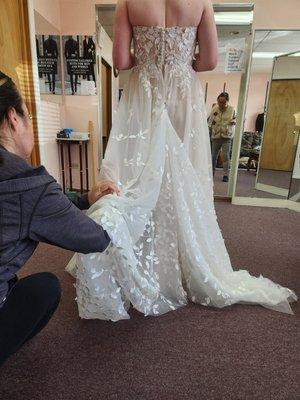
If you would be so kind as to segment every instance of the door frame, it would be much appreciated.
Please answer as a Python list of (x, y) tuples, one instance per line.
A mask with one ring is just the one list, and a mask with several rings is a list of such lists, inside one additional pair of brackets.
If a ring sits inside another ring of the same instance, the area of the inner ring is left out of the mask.
[[(297, 203), (288, 199), (276, 199), (268, 198), (248, 197), (240, 196), (236, 195), (237, 183), (238, 165), (235, 165), (235, 178), (232, 184), (232, 204), (237, 205), (250, 206), (265, 207), (286, 208), (291, 210), (300, 212), (300, 203)], [(252, 33), (252, 48), (253, 50), (253, 44), (256, 32), (267, 31), (275, 32), (278, 31), (289, 31), (287, 32), (295, 31), (300, 32), (300, 29), (264, 29), (260, 28), (258, 29), (254, 29)], [(251, 52), (250, 57), (249, 74), (247, 86), (247, 94), (245, 97), (246, 102), (245, 107), (245, 112), (247, 107), (248, 93), (253, 58), (252, 55), (252, 50)], [(266, 112), (268, 112), (271, 81), (268, 87), (266, 103)], [(277, 58), (296, 53), (300, 52), (298, 51), (286, 53), (273, 58)], [(273, 61), (272, 71), (269, 77), (273, 77), (274, 67), (274, 63)], [(238, 155), (240, 151), (241, 140), (241, 136), (240, 139)], [(257, 182), (257, 175), (256, 177), (256, 184)]]
[[(116, 80), (113, 75), (113, 68), (112, 55), (109, 59), (102, 51), (103, 48), (101, 44), (101, 33), (103, 30), (107, 36), (105, 31), (100, 23), (98, 19), (98, 7), (96, 4), (95, 8), (96, 12), (96, 45), (97, 83), (98, 109), (98, 115), (97, 119), (98, 125), (98, 138), (97, 143), (98, 151), (97, 149), (98, 157), (98, 161), (96, 166), (94, 166), (97, 173), (96, 176), (98, 176), (100, 171), (101, 166), (104, 154), (103, 153), (103, 143), (102, 120), (102, 86), (101, 82), (102, 77), (101, 68), (101, 60), (103, 59), (111, 68), (111, 106), (112, 114), (111, 116), (113, 124), (114, 112), (114, 87), (116, 83)], [(118, 85), (118, 78), (117, 83)]]
[[(112, 125), (112, 97), (112, 78), (113, 70), (112, 66), (106, 61), (102, 54), (101, 58), (100, 63), (104, 65), (108, 70), (107, 78), (108, 76), (109, 78), (107, 87), (111, 89), (106, 93), (106, 99), (108, 107), (107, 117), (109, 126), (110, 126), (106, 134), (108, 134), (107, 139), (108, 140), (110, 133)], [(103, 115), (103, 108), (102, 97), (103, 93), (101, 91), (101, 102), (102, 108), (101, 106), (102, 112), (102, 117)], [(102, 138), (102, 143), (103, 141), (103, 131), (102, 126), (101, 124)], [(102, 83), (102, 69), (101, 71), (101, 85)], [(100, 66), (99, 64), (99, 68), (100, 70)], [(102, 146), (103, 148), (103, 143)]]

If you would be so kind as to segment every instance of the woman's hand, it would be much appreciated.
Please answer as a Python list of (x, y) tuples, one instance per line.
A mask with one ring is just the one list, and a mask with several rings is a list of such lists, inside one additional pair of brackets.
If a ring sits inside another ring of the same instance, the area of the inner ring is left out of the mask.
[(90, 205), (94, 204), (95, 202), (104, 196), (110, 194), (114, 194), (115, 192), (118, 196), (120, 193), (120, 191), (118, 187), (114, 182), (110, 181), (102, 181), (98, 183), (89, 191), (88, 196), (88, 200)]

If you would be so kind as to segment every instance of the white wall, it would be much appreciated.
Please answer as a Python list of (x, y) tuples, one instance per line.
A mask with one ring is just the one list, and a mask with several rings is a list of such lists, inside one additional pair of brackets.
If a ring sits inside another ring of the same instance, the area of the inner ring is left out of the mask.
[(60, 174), (60, 163), (58, 151), (58, 147), (56, 141), (56, 133), (60, 130), (61, 126), (60, 115), (60, 105), (52, 102), (48, 102), (44, 100), (41, 100), (40, 107), (39, 137), (39, 141), (41, 160), (43, 160), (43, 164), (50, 174), (59, 182), (61, 181)]
[[(58, 157), (58, 149), (55, 141), (57, 152), (53, 146), (54, 134), (54, 125), (50, 124), (49, 129), (45, 128), (48, 122), (45, 113), (44, 105), (52, 103), (59, 113), (59, 117), (56, 121), (55, 129), (59, 130), (65, 127), (71, 127), (75, 131), (87, 132), (90, 120), (93, 124), (94, 130), (94, 151), (92, 154), (92, 145), (89, 146), (89, 157), (90, 183), (95, 175), (96, 181), (101, 160), (101, 124), (99, 123), (101, 116), (98, 116), (98, 106), (101, 110), (101, 74), (98, 79), (98, 94), (94, 96), (77, 96), (39, 95), (41, 102), (38, 106), (41, 122), (39, 128), (41, 159), (41, 163), (45, 165), (47, 169), (55, 174), (55, 178), (60, 182), (60, 177), (58, 169), (59, 162)], [(73, 34), (92, 35), (96, 35), (96, 21), (95, 2), (79, 0), (30, 0), (35, 11), (36, 34), (50, 34), (50, 33), (62, 35)], [(101, 40), (101, 48), (98, 48), (98, 55), (104, 58), (107, 63), (112, 66), (112, 43), (110, 39), (102, 29), (99, 39)], [(113, 111), (117, 108), (118, 102), (118, 79), (112, 78), (112, 105)], [(73, 180), (75, 188), (79, 188), (79, 170), (73, 170)], [(78, 165), (78, 156), (75, 147), (72, 151), (72, 162)], [(95, 165), (91, 164), (93, 159), (95, 160)]]
[[(291, 56), (289, 57), (278, 57), (276, 61), (274, 66), (273, 79), (300, 79), (300, 56), (294, 57), (296, 56)], [(300, 42), (299, 44), (299, 53), (300, 51)], [(300, 3), (299, 6), (300, 8)]]

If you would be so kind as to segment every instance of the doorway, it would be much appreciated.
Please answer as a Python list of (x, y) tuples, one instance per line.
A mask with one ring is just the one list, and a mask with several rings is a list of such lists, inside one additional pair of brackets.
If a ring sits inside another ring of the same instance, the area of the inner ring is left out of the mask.
[(102, 109), (102, 141), (103, 155), (105, 152), (109, 136), (112, 125), (112, 69), (110, 65), (101, 57), (101, 87)]

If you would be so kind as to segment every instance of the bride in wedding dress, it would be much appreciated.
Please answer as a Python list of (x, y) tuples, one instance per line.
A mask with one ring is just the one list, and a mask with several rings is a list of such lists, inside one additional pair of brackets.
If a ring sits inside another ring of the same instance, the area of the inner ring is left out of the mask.
[[(217, 52), (217, 39), (212, 6), (210, 0), (120, 0), (117, 5), (114, 44), (114, 62), (117, 69), (131, 69), (131, 74), (115, 116), (106, 153), (101, 170), (101, 178), (117, 181), (122, 194), (105, 196), (92, 206), (87, 214), (104, 227), (111, 239), (111, 243), (104, 253), (75, 255), (66, 269), (76, 277), (77, 301), (81, 318), (95, 318), (115, 321), (129, 318), (128, 311), (130, 305), (146, 315), (160, 315), (185, 305), (190, 301), (204, 306), (223, 307), (238, 303), (258, 304), (275, 310), (293, 314), (289, 302), (297, 300), (294, 292), (271, 281), (263, 276), (253, 277), (245, 270), (233, 270), (217, 220), (213, 200), (213, 187), (211, 154), (203, 93), (196, 71), (210, 70), (216, 66)], [(200, 49), (199, 54), (194, 55), (197, 42)], [(134, 55), (129, 51), (133, 39)]]

